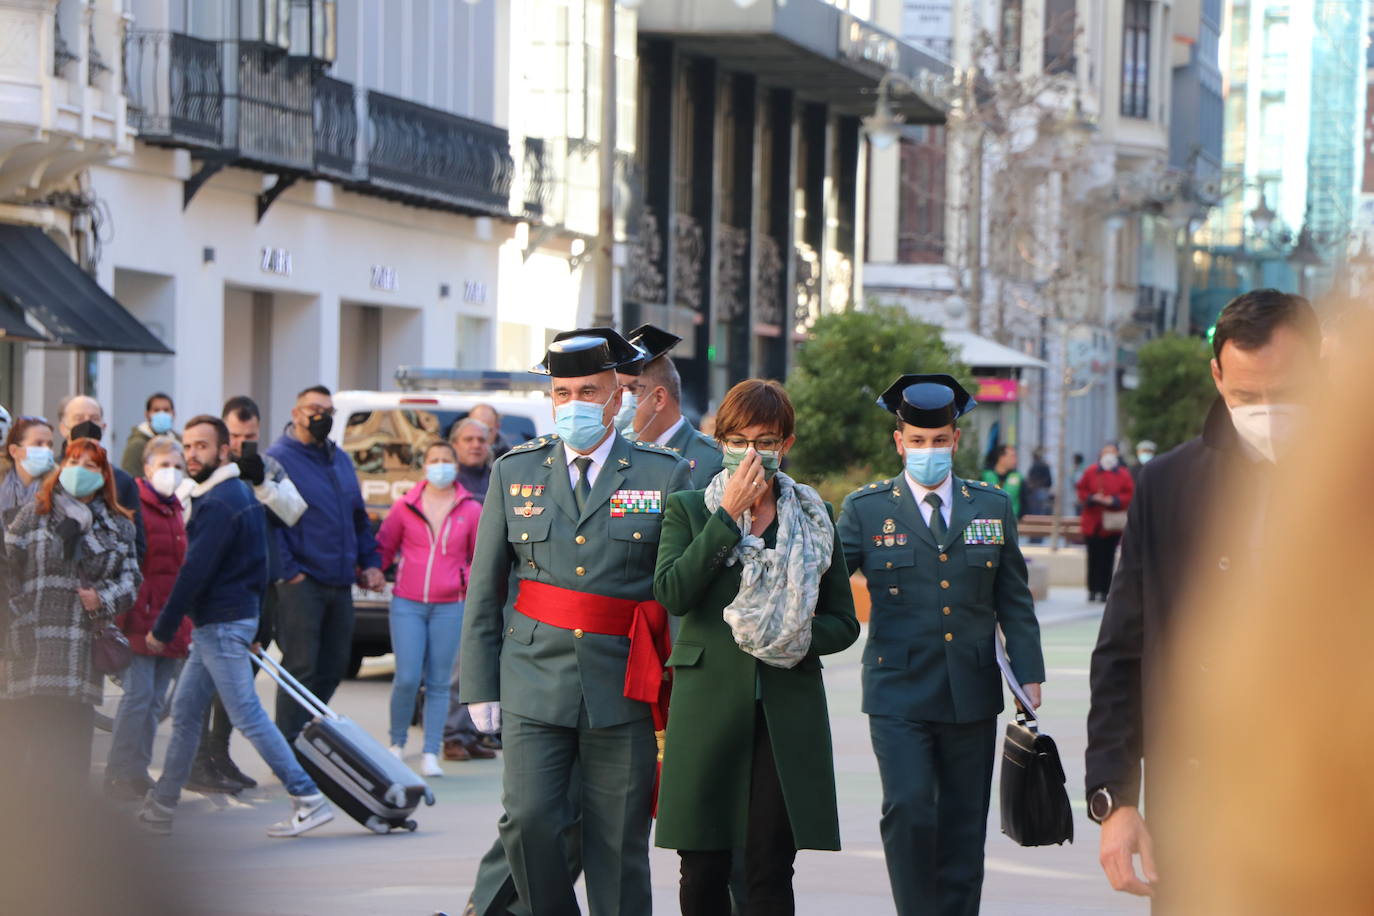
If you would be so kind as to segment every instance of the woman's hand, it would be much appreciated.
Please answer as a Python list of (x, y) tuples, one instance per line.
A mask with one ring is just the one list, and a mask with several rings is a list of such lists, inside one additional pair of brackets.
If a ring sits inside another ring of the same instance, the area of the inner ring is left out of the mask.
[(93, 614), (100, 610), (101, 606), (99, 596), (93, 589), (84, 587), (77, 590), (83, 607), (87, 612)]
[(722, 499), (721, 506), (731, 518), (738, 519), (751, 506), (756, 502), (765, 491), (765, 474), (760, 458), (755, 450), (751, 446), (740, 465), (727, 482)]

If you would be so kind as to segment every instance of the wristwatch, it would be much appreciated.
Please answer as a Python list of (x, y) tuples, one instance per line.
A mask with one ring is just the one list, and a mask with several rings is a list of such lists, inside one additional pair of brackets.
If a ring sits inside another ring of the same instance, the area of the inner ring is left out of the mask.
[(1104, 786), (1096, 789), (1088, 797), (1088, 813), (1091, 820), (1099, 824), (1103, 823), (1117, 808), (1117, 803), (1109, 789)]

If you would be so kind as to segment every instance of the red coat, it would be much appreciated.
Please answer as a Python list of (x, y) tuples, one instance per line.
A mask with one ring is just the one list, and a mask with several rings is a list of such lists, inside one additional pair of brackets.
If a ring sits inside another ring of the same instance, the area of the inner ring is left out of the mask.
[[(1084, 537), (1092, 537), (1117, 533), (1102, 531), (1102, 519), (1104, 510), (1108, 508), (1119, 511), (1127, 510), (1133, 497), (1135, 485), (1131, 474), (1125, 466), (1120, 465), (1113, 471), (1104, 470), (1100, 464), (1094, 464), (1085, 471), (1079, 481), (1077, 488), (1078, 498), (1083, 507), (1081, 515), (1081, 526)], [(1096, 494), (1105, 495), (1113, 500), (1111, 508), (1089, 500)]]
[[(151, 655), (145, 639), (155, 623), (172, 590), (185, 558), (187, 543), (187, 535), (179, 502), (166, 503), (145, 479), (137, 479), (147, 540), (147, 551), (142, 564), (143, 581), (133, 607), (117, 619), (117, 623), (129, 639), (135, 653)], [(187, 617), (162, 655), (171, 658), (184, 658), (188, 656), (193, 622)]]

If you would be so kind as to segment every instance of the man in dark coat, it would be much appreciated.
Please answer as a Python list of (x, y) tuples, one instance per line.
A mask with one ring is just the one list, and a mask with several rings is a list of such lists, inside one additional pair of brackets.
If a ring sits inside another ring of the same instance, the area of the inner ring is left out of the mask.
[[(1176, 608), (1190, 587), (1190, 572), (1215, 568), (1228, 576), (1241, 576), (1262, 520), (1266, 469), (1282, 458), (1285, 439), (1293, 424), (1304, 383), (1319, 361), (1320, 332), (1316, 316), (1306, 299), (1272, 289), (1245, 293), (1226, 306), (1216, 326), (1212, 372), (1220, 397), (1209, 413), (1202, 435), (1151, 461), (1141, 473), (1125, 531), (1120, 563), (1112, 584), (1091, 665), (1091, 692), (1086, 759), (1086, 784), (1091, 818), (1102, 825), (1100, 862), (1115, 890), (1152, 897), (1158, 876), (1151, 834), (1139, 811), (1143, 763), (1149, 755), (1154, 725), (1149, 700), (1161, 684), (1161, 667)], [(1255, 513), (1228, 518), (1222, 539), (1200, 539), (1208, 500), (1224, 483), (1242, 486)], [(1145, 882), (1134, 872), (1133, 855), (1140, 855)]]

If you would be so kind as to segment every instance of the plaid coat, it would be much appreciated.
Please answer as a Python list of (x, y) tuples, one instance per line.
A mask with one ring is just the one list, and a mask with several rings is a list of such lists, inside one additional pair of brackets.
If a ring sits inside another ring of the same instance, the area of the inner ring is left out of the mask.
[[(91, 527), (81, 535), (81, 548), (75, 560), (68, 559), (57, 527), (66, 518), (61, 499), (54, 499), (52, 512), (39, 516), (32, 501), (21, 508), (4, 531), (3, 571), (8, 587), (8, 606), (3, 622), (9, 639), (0, 682), (0, 695), (11, 698), (39, 695), (70, 697), (95, 705), (102, 700), (102, 677), (95, 673), (90, 660), (94, 626), (111, 622), (116, 615), (131, 609), (142, 581), (135, 548), (135, 531), (133, 522), (109, 510), (100, 496), (88, 504), (93, 514)], [(84, 585), (98, 592), (101, 606), (93, 622), (83, 608), (77, 590)]]

